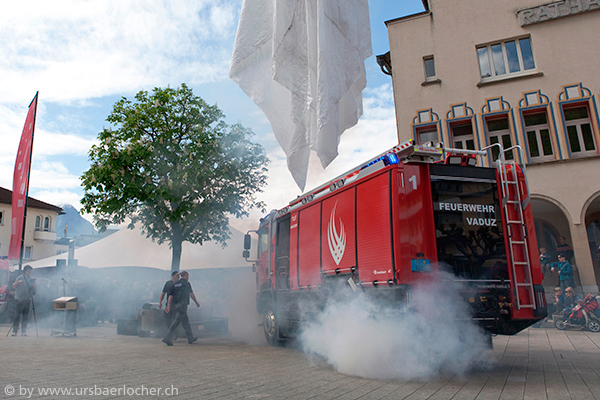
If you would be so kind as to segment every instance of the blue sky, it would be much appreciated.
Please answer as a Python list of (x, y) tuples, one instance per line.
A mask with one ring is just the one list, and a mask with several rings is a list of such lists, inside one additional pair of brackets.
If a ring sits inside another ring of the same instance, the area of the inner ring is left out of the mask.
[[(114, 103), (123, 96), (131, 99), (138, 90), (150, 90), (154, 87), (177, 86), (184, 82), (209, 103), (215, 103), (224, 111), (228, 123), (240, 122), (255, 132), (255, 140), (265, 147), (271, 160), (268, 186), (261, 198), (270, 209), (281, 207), (301, 193), (286, 170), (284, 153), (279, 149), (265, 116), (228, 76), (229, 66), (242, 0), (174, 0), (167, 2), (159, 0), (109, 0), (99, 1), (57, 0), (24, 1), (4, 5), (0, 18), (0, 135), (3, 145), (0, 149), (0, 186), (11, 189), (14, 160), (29, 103), (38, 90), (40, 94), (34, 143), (30, 195), (56, 205), (70, 203), (77, 207), (83, 194), (78, 177), (88, 168), (87, 152), (102, 129)], [(366, 60), (367, 88), (363, 93), (364, 114), (357, 126), (347, 131), (341, 138), (338, 158), (324, 171), (314, 162), (309, 171), (307, 190), (381, 152), (397, 143), (391, 84), (391, 78), (381, 73), (373, 56)], [(369, 0), (373, 54), (381, 54), (390, 50), (384, 21), (423, 11), (421, 0)], [(258, 214), (253, 214), (250, 220), (243, 223), (254, 225)]]

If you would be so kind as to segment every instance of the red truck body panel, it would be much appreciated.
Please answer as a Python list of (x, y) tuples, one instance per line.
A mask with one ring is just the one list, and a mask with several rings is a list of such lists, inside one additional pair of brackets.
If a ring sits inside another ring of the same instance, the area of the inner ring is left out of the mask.
[(513, 334), (547, 316), (531, 208), (528, 202), (528, 194), (525, 176), (515, 164), (508, 165), (516, 175), (517, 184), (504, 184), (497, 169), (422, 163), (404, 163), (400, 162), (378, 167), (360, 174), (354, 172), (323, 189), (319, 188), (264, 219), (259, 231), (271, 233), (270, 259), (263, 253), (257, 260), (258, 309), (276, 309), (274, 314), (281, 322), (301, 318), (294, 314), (300, 298), (319, 297), (332, 278), (345, 284), (349, 279), (363, 291), (388, 295), (392, 299), (405, 299), (413, 286), (421, 281), (440, 280), (438, 272), (442, 270), (454, 274), (455, 279), (471, 285), (462, 296), (474, 306), (474, 318), (492, 333)]

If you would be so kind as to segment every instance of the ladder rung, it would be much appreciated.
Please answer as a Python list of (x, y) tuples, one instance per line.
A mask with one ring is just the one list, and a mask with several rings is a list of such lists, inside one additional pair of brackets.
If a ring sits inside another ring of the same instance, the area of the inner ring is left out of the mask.
[(532, 284), (530, 283), (516, 283), (516, 286), (532, 286)]
[(513, 261), (513, 264), (523, 265), (527, 265), (530, 264), (526, 261)]
[(513, 244), (525, 244), (525, 242), (523, 241), (514, 241), (510, 240), (510, 243)]
[(519, 308), (535, 308), (534, 304), (519, 304)]
[(516, 181), (510, 181), (506, 180), (506, 181), (503, 182), (506, 183), (515, 184), (518, 182)]
[(516, 204), (520, 204), (520, 201), (518, 200), (506, 200), (506, 203)]
[(521, 220), (508, 220), (507, 223), (518, 223), (522, 224), (525, 223)]

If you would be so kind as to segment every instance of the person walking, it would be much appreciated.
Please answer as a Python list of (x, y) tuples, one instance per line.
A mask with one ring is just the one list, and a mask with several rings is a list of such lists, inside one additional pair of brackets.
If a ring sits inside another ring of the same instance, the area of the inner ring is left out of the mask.
[[(166, 295), (165, 304), (166, 306), (168, 303), (168, 293), (172, 292), (173, 287), (175, 283), (177, 283), (180, 279), (180, 275), (179, 271), (173, 271), (171, 275), (172, 279), (167, 281), (164, 286), (159, 299), (159, 309), (162, 309), (163, 300)], [(164, 317), (167, 331), (172, 323), (174, 313), (170, 312), (169, 313), (165, 312)]]
[(174, 312), (173, 320), (162, 342), (169, 346), (173, 346), (172, 338), (176, 329), (181, 324), (187, 336), (189, 345), (193, 343), (199, 338), (193, 336), (189, 321), (187, 314), (187, 306), (188, 308), (190, 298), (194, 301), (197, 307), (200, 307), (200, 303), (198, 302), (189, 282), (189, 275), (187, 271), (182, 271), (178, 282), (174, 283), (172, 290), (168, 294), (168, 299), (165, 311), (167, 313)]
[(27, 336), (27, 328), (29, 316), (29, 311), (32, 301), (32, 296), (34, 295), (37, 288), (35, 284), (35, 279), (30, 278), (32, 268), (30, 265), (26, 265), (23, 269), (23, 273), (17, 277), (16, 281), (13, 283), (12, 287), (15, 291), (16, 310), (15, 317), (13, 324), (13, 332), (12, 336), (16, 336), (19, 329), (19, 323), (21, 326), (21, 336)]

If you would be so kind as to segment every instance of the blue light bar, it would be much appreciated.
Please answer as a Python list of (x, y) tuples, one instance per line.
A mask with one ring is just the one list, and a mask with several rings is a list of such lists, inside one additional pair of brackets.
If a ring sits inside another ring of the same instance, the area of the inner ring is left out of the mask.
[(399, 159), (397, 155), (395, 153), (391, 153), (387, 155), (388, 164), (397, 164), (399, 163)]

